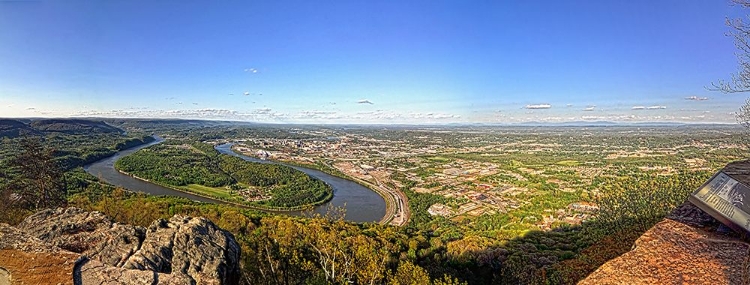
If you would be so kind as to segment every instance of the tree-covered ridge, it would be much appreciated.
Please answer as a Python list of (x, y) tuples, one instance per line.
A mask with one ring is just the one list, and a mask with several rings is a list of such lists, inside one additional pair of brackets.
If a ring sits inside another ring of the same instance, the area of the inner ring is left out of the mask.
[[(54, 132), (47, 133), (33, 130), (33, 132), (22, 132), (20, 137), (7, 136), (0, 138), (0, 212), (6, 215), (5, 222), (17, 222), (24, 216), (39, 208), (62, 205), (66, 194), (72, 194), (84, 191), (93, 185), (100, 185), (98, 181), (83, 170), (82, 166), (113, 155), (118, 151), (154, 141), (154, 137), (135, 132), (128, 135), (121, 132), (93, 133), (82, 135)], [(0, 137), (4, 126), (23, 127), (27, 124), (19, 120), (0, 120)]]
[(220, 167), (227, 170), (230, 175), (235, 181), (252, 186), (265, 187), (272, 187), (271, 199), (258, 202), (273, 207), (292, 207), (300, 205), (304, 205), (315, 204), (328, 199), (332, 196), (332, 189), (322, 181), (311, 177), (304, 173), (287, 166), (274, 164), (266, 164), (249, 162), (233, 156), (221, 155)]
[(103, 121), (79, 119), (54, 119), (24, 120), (0, 119), (0, 138), (6, 137), (12, 139), (20, 136), (39, 135), (45, 135), (55, 133), (74, 135), (103, 134), (118, 134), (123, 133), (122, 129), (110, 125)]
[(105, 133), (120, 133), (124, 131), (108, 124), (102, 121), (87, 120), (79, 119), (43, 119), (41, 120), (36, 120), (29, 123), (30, 126), (37, 130), (45, 132), (58, 132), (72, 134)]
[[(249, 162), (237, 157), (219, 154), (211, 145), (197, 142), (188, 144), (175, 144), (156, 145), (142, 150), (120, 159), (116, 164), (117, 169), (154, 182), (192, 192), (234, 202), (239, 202), (257, 206), (286, 209), (322, 203), (332, 197), (332, 190), (325, 183), (291, 167), (280, 165)], [(212, 187), (213, 189), (200, 188), (200, 186)]]
[[(134, 147), (143, 144), (152, 142), (155, 140), (152, 136), (137, 134), (125, 135), (118, 133), (96, 133), (84, 135), (76, 135), (61, 133), (51, 133), (47, 134), (37, 133), (31, 137), (37, 137), (42, 140), (43, 144), (49, 147), (53, 150), (54, 160), (56, 160), (64, 170), (71, 170), (113, 155), (118, 151)], [(25, 137), (19, 137), (13, 138), (5, 137), (0, 139), (0, 167), (8, 163), (8, 159), (13, 157), (19, 153), (19, 149), (17, 146)]]
[(188, 145), (156, 145), (138, 151), (117, 161), (116, 166), (119, 170), (159, 183), (175, 186), (185, 186), (191, 184), (197, 184), (212, 187), (223, 187), (234, 183), (233, 179), (219, 168), (218, 164), (210, 157)]

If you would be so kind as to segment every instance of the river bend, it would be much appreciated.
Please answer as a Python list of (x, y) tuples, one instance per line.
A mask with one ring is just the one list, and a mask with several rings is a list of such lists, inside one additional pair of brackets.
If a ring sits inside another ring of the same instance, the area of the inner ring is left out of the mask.
[[(350, 180), (341, 178), (316, 170), (297, 166), (287, 165), (325, 182), (331, 186), (334, 192), (333, 198), (328, 202), (318, 206), (313, 210), (317, 213), (324, 214), (328, 206), (342, 207), (346, 209), (345, 220), (356, 222), (378, 222), (385, 214), (386, 205), (383, 198), (370, 189)], [(201, 202), (222, 203), (222, 201), (190, 194), (165, 187), (129, 176), (118, 172), (114, 167), (114, 163), (119, 159), (143, 148), (164, 142), (160, 137), (154, 142), (121, 151), (112, 156), (84, 166), (85, 171), (110, 184), (130, 190), (155, 195), (166, 195), (182, 197)], [(277, 162), (258, 159), (235, 153), (231, 148), (231, 142), (214, 147), (222, 154), (236, 156), (248, 161), (267, 163), (285, 164)], [(300, 211), (288, 211), (280, 213), (295, 215), (302, 215)]]

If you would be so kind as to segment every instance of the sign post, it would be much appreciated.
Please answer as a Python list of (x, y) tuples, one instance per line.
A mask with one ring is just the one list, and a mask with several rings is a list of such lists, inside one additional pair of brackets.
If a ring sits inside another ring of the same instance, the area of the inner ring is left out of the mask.
[(711, 179), (704, 184), (689, 197), (689, 201), (701, 209), (727, 226), (739, 232), (750, 233), (750, 185), (750, 160), (731, 163), (717, 173), (713, 175)]

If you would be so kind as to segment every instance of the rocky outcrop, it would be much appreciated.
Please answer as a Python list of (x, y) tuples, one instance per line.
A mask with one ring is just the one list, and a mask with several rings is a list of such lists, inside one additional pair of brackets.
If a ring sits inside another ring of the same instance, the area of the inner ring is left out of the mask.
[(19, 230), (6, 224), (0, 224), (0, 273), (0, 284), (73, 284), (73, 270), (79, 255), (50, 245)]
[(88, 212), (75, 208), (59, 209), (54, 210), (44, 210), (26, 218), (18, 227), (22, 230), (54, 246), (73, 252), (85, 255), (88, 259), (99, 261), (106, 264), (118, 267), (122, 267), (127, 259), (139, 248), (141, 243), (145, 238), (145, 228), (113, 223), (101, 212)]
[[(177, 215), (168, 220), (157, 220), (147, 228), (113, 223), (100, 212), (88, 212), (74, 208), (41, 211), (27, 218), (16, 229), (6, 225), (0, 226), (0, 250), (11, 250), (15, 253), (63, 257), (58, 261), (53, 261), (56, 274), (61, 277), (65, 271), (71, 283), (84, 284), (238, 284), (240, 249), (232, 235), (220, 229), (209, 220)], [(28, 272), (21, 272), (19, 267), (5, 265), (22, 261), (18, 258), (8, 258), (3, 251), (0, 255), (0, 271), (5, 270), (13, 281), (19, 276), (33, 276)]]
[[(214, 284), (237, 283), (239, 275), (239, 263), (240, 250), (238, 245), (230, 234), (222, 230), (206, 219), (189, 217), (176, 215), (168, 221), (162, 220), (155, 221), (149, 228), (139, 250), (134, 253), (125, 263), (123, 267), (131, 269), (148, 270), (167, 273), (178, 273), (188, 275), (199, 284)], [(224, 280), (228, 282), (217, 283), (216, 280)]]
[(738, 234), (723, 226), (719, 222), (690, 203), (686, 203), (676, 209), (671, 215), (648, 230), (636, 241), (632, 250), (606, 263), (578, 284), (750, 284), (750, 244)]

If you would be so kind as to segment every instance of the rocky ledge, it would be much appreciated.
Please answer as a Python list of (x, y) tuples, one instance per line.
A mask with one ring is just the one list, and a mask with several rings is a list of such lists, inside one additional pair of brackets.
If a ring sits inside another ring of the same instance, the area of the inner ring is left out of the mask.
[(716, 220), (692, 204), (686, 203), (676, 209), (665, 219), (644, 233), (635, 243), (632, 250), (606, 263), (578, 284), (750, 284), (750, 246), (746, 238), (723, 226)]
[(238, 284), (239, 278), (240, 248), (233, 236), (206, 219), (176, 215), (169, 220), (156, 220), (147, 228), (113, 223), (101, 212), (89, 212), (74, 208), (41, 211), (27, 218), (16, 228), (0, 223), (0, 284)]

